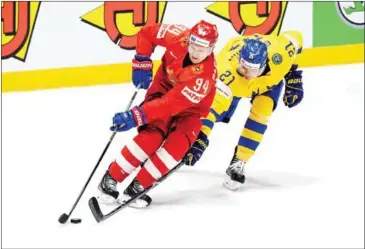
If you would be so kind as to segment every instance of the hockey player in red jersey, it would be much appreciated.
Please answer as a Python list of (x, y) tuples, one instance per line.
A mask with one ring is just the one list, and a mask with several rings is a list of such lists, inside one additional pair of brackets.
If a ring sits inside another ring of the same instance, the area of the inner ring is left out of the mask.
[[(206, 117), (215, 95), (216, 68), (213, 49), (218, 38), (217, 26), (204, 21), (200, 21), (190, 29), (182, 25), (155, 24), (141, 28), (137, 36), (136, 54), (132, 62), (133, 66), (132, 79), (135, 86), (147, 89), (145, 99), (140, 106), (136, 106), (127, 112), (115, 113), (112, 130), (119, 126), (118, 131), (125, 131), (138, 126), (138, 134), (123, 147), (104, 175), (98, 187), (101, 192), (100, 199), (105, 202), (116, 201), (119, 197), (116, 184), (123, 181), (126, 177), (143, 164), (136, 177), (125, 190), (123, 194), (129, 198), (137, 195), (146, 188), (150, 186), (157, 180), (178, 164), (195, 140), (202, 126), (201, 117)], [(152, 75), (153, 64), (150, 57), (156, 46), (162, 46), (166, 48), (159, 67), (153, 80)], [(137, 201), (143, 206), (149, 205), (152, 199), (145, 194)]]

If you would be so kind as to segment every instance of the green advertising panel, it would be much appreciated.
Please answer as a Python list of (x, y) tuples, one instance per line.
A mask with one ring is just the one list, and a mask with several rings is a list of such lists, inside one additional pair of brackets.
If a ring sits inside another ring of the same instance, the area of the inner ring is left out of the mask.
[(313, 2), (313, 47), (342, 45), (364, 43), (364, 1), (352, 1), (348, 2)]

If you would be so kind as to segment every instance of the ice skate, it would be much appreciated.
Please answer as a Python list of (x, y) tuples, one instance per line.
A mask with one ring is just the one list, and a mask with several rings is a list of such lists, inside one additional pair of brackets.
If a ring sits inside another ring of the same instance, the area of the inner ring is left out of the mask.
[(98, 186), (98, 189), (100, 192), (97, 198), (101, 203), (106, 204), (112, 204), (116, 203), (117, 199), (118, 199), (119, 193), (117, 190), (117, 181), (113, 179), (109, 172), (109, 170), (107, 170)]
[[(123, 195), (118, 201), (121, 202), (129, 200), (131, 198), (133, 198), (138, 195), (143, 191), (144, 191), (144, 187), (139, 183), (137, 179), (133, 179), (133, 180), (128, 187), (124, 190)], [(142, 208), (146, 207), (150, 205), (152, 201), (151, 197), (147, 195), (142, 195), (141, 197), (134, 202), (130, 204), (130, 207), (138, 208)]]
[(234, 156), (229, 167), (227, 168), (226, 173), (227, 175), (224, 180), (224, 186), (233, 191), (237, 190), (238, 189), (244, 184), (245, 180), (245, 174), (244, 170), (245, 162), (240, 160), (235, 156)]

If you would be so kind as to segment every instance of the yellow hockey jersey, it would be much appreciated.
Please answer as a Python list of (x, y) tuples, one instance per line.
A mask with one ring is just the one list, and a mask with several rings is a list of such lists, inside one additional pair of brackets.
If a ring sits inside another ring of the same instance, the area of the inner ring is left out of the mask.
[[(299, 32), (292, 31), (290, 32), (285, 32), (279, 36), (271, 35), (265, 35), (255, 34), (251, 36), (238, 36), (230, 39), (224, 47), (218, 54), (216, 58), (218, 70), (219, 80), (229, 87), (231, 91), (231, 95), (238, 97), (250, 97), (264, 93), (280, 82), (288, 72), (297, 59), (297, 54), (301, 53), (302, 45), (302, 39)], [(268, 45), (268, 66), (263, 75), (251, 80), (247, 80), (237, 72), (240, 52), (246, 38), (259, 39)], [(219, 113), (226, 110), (215, 110)], [(225, 92), (226, 97), (230, 93)], [(218, 83), (218, 88), (221, 89)]]
[[(220, 52), (217, 54), (216, 59), (218, 71), (217, 92), (211, 108), (218, 115), (228, 110), (232, 101), (233, 97), (248, 98), (262, 94), (281, 82), (284, 77), (290, 70), (293, 64), (297, 64), (298, 56), (301, 52), (303, 44), (302, 34), (296, 31), (287, 31), (278, 36), (274, 35), (268, 35), (254, 34), (250, 36), (238, 36), (230, 39)], [(247, 38), (260, 40), (267, 44), (268, 52), (268, 57), (267, 66), (262, 75), (254, 79), (248, 80), (238, 73), (237, 70), (239, 63), (240, 52)], [(206, 119), (215, 122), (215, 116), (211, 112)], [(209, 135), (211, 128), (203, 126), (203, 132), (207, 135)]]

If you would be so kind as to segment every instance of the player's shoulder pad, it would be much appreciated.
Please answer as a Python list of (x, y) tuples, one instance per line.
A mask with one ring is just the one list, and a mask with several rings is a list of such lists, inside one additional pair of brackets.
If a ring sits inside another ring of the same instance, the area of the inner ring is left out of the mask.
[(233, 94), (230, 88), (226, 84), (225, 85), (222, 81), (218, 80), (216, 82), (216, 89), (218, 90), (215, 92), (223, 96), (228, 99), (230, 99), (233, 95)]
[(281, 34), (281, 36), (283, 36), (292, 42), (296, 48), (297, 52), (297, 54), (300, 54), (302, 50), (303, 44), (303, 37), (301, 32), (296, 30), (289, 30), (291, 31), (286, 31)]
[(179, 36), (179, 34), (183, 34), (185, 32), (189, 31), (189, 28), (183, 25), (179, 24), (159, 24), (161, 25), (156, 24), (156, 26), (159, 26), (159, 29), (157, 33), (157, 38), (160, 39), (164, 38), (167, 34), (172, 34), (175, 36)]
[(268, 49), (269, 65), (272, 67), (278, 67), (287, 66), (287, 65), (292, 63), (295, 58), (295, 57), (290, 56), (289, 57), (288, 52), (285, 48), (284, 45), (280, 44), (274, 44), (276, 45), (269, 46)]

